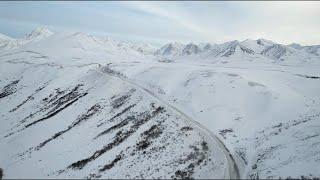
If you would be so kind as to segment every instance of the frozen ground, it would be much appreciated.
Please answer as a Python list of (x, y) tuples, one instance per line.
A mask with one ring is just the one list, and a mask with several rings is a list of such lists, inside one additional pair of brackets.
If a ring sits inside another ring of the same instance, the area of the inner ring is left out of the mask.
[(267, 40), (247, 40), (243, 42), (232, 41), (221, 45), (199, 46), (193, 44), (185, 45), (174, 43), (160, 49), (153, 55), (149, 46), (119, 42), (109, 38), (103, 39), (80, 33), (67, 33), (53, 34), (45, 29), (38, 29), (24, 39), (16, 40), (1, 35), (0, 66), (0, 136), (0, 168), (4, 169), (4, 178), (84, 178), (239, 178), (300, 178), (304, 177), (313, 178), (320, 177), (320, 59), (315, 53), (309, 53), (310, 49), (317, 53), (317, 47), (296, 49), (290, 46), (279, 45)]

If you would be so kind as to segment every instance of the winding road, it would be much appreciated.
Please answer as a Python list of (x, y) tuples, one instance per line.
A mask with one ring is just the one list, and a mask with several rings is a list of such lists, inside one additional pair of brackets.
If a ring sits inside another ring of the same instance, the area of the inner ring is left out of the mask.
[(226, 170), (228, 171), (224, 178), (227, 179), (240, 179), (240, 176), (239, 169), (232, 155), (223, 142), (213, 133), (205, 127), (180, 110), (174, 106), (160, 98), (151, 91), (139, 84), (133, 81), (119, 75), (113, 74), (109, 72), (103, 70), (103, 65), (101, 69), (100, 67), (99, 70), (94, 70), (98, 73), (105, 75), (114, 77), (126, 82), (139, 89), (147, 93), (165, 105), (172, 110), (176, 112), (186, 119), (189, 123), (195, 127), (198, 127), (202, 132), (206, 134), (209, 139), (216, 142), (223, 151), (223, 152), (228, 163), (228, 166)]

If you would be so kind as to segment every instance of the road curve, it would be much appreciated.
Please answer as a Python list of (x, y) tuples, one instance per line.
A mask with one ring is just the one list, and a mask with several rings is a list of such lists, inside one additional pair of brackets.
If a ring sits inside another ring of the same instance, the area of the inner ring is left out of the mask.
[(239, 169), (232, 155), (223, 142), (213, 133), (201, 124), (196, 121), (183, 112), (176, 108), (176, 107), (165, 101), (160, 98), (151, 91), (137, 83), (130, 80), (121, 76), (107, 72), (104, 72), (100, 67), (100, 70), (94, 70), (97, 72), (101, 74), (111, 76), (117, 78), (130, 84), (144, 91), (168, 107), (177, 112), (183, 117), (184, 117), (192, 124), (200, 129), (205, 133), (209, 136), (208, 137), (217, 143), (223, 151), (226, 159), (227, 159), (228, 163), (228, 176), (223, 177), (226, 179), (240, 179)]

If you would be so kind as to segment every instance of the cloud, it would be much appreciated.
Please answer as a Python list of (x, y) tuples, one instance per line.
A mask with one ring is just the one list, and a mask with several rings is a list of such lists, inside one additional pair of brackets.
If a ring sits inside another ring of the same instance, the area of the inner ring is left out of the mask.
[(125, 1), (120, 3), (122, 4), (122, 5), (128, 8), (144, 12), (148, 14), (154, 15), (159, 17), (166, 18), (179, 24), (184, 27), (185, 27), (201, 36), (206, 37), (211, 34), (206, 28), (203, 28), (203, 25), (199, 24), (196, 22), (192, 21), (190, 15), (192, 15), (183, 10), (185, 9), (180, 8), (178, 3), (174, 2), (157, 2), (137, 1)]
[(223, 2), (213, 1), (185, 1), (177, 2), (167, 1), (153, 2), (141, 1), (122, 1), (118, 2), (9, 2), (3, 3), (0, 7), (0, 30), (11, 31), (22, 31), (22, 29), (29, 30), (32, 25), (35, 26), (39, 24), (54, 27), (58, 29), (77, 29), (81, 31), (110, 35), (121, 37), (149, 40), (159, 42), (176, 41), (185, 42), (212, 42), (221, 43), (225, 41), (264, 38), (273, 40), (280, 43), (287, 43), (296, 42), (304, 44), (320, 44), (320, 36), (318, 32), (320, 28), (320, 22), (317, 17), (320, 17), (320, 2), (295, 2), (285, 1), (259, 2), (255, 1), (251, 2), (240, 1), (232, 2), (227, 1)]

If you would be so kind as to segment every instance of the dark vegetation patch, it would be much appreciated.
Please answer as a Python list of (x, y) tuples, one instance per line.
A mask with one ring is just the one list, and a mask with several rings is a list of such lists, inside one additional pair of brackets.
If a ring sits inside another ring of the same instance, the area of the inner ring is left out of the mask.
[(247, 157), (245, 151), (245, 149), (241, 148), (237, 149), (236, 149), (235, 153), (236, 152), (238, 155), (243, 161), (245, 165), (248, 165), (248, 162)]
[(123, 95), (114, 99), (113, 100), (111, 103), (111, 105), (113, 109), (117, 109), (118, 108), (124, 104), (128, 101), (132, 94), (132, 93), (136, 91), (135, 89), (131, 89), (128, 94)]
[(42, 55), (41, 55), (39, 56), (30, 56), (33, 58), (41, 58), (48, 59), (50, 57)]
[[(118, 109), (125, 104), (129, 100), (132, 95), (136, 90), (137, 89), (131, 89), (131, 90), (123, 95), (119, 96), (118, 96), (115, 95), (111, 97), (111, 101), (112, 100), (110, 104), (112, 108), (110, 113), (113, 113), (113, 110), (117, 110)], [(99, 127), (109, 122), (113, 122), (114, 119), (121, 116), (121, 115), (127, 113), (132, 108), (137, 105), (135, 103), (128, 106), (116, 114), (111, 118), (108, 120), (97, 125), (97, 127)]]
[(151, 146), (152, 140), (153, 139), (155, 139), (159, 137), (163, 132), (161, 128), (157, 125), (153, 125), (152, 127), (141, 134), (142, 138), (142, 140), (137, 143), (136, 146), (137, 146), (137, 150), (143, 150), (149, 147), (150, 144)]
[(306, 123), (310, 121), (315, 120), (320, 117), (320, 113), (315, 113), (317, 114), (310, 115), (303, 117), (300, 118), (286, 123), (281, 123), (271, 126), (271, 128), (267, 128), (259, 132), (260, 134), (261, 132), (262, 136), (256, 138), (257, 140), (262, 141), (261, 138), (264, 139), (262, 138), (278, 135), (284, 131), (289, 129), (292, 127), (298, 126), (298, 125)]
[(234, 132), (232, 131), (234, 130), (230, 128), (228, 129), (224, 129), (219, 131), (219, 133), (225, 140), (226, 138), (226, 134)]
[[(21, 129), (16, 132), (19, 132), (36, 124), (43, 121), (48, 119), (56, 115), (65, 109), (70, 106), (81, 98), (87, 95), (88, 94), (87, 92), (80, 89), (80, 87), (84, 85), (82, 84), (77, 84), (73, 89), (68, 92), (68, 90), (60, 91), (60, 89), (56, 89), (56, 93), (52, 93), (47, 97), (42, 100), (42, 101), (44, 105), (38, 110), (37, 111), (30, 114), (19, 122), (15, 127), (19, 127), (19, 126), (27, 121), (27, 119), (32, 118), (33, 116), (42, 112), (47, 112), (43, 117), (30, 123), (26, 125)], [(6, 137), (7, 137), (15, 133), (13, 132), (12, 132), (5, 136)]]
[(233, 77), (238, 77), (240, 75), (232, 73), (227, 73), (228, 76)]
[(78, 117), (75, 121), (73, 121), (71, 125), (70, 125), (65, 129), (54, 134), (53, 136), (46, 140), (40, 143), (38, 146), (29, 148), (29, 149), (24, 152), (17, 155), (21, 157), (28, 153), (29, 154), (31, 154), (33, 150), (38, 151), (48, 143), (64, 134), (69, 131), (73, 128), (77, 126), (86, 121), (94, 115), (98, 113), (99, 113), (102, 108), (102, 106), (98, 103), (97, 103), (87, 110), (86, 112), (79, 116)]
[(270, 157), (270, 155), (271, 157), (273, 152), (281, 147), (282, 146), (278, 145), (276, 146), (271, 146), (264, 150), (258, 153), (258, 157), (256, 161), (256, 165), (257, 164), (262, 161)]
[(0, 170), (0, 179), (2, 179), (4, 174), (3, 175), (3, 171), (1, 167)]
[(122, 159), (123, 155), (121, 152), (120, 154), (116, 156), (116, 158), (112, 161), (110, 161), (112, 162), (105, 165), (100, 169), (99, 168), (99, 172), (104, 172), (102, 171), (108, 170), (114, 167), (115, 164)]
[(48, 82), (46, 83), (42, 86), (35, 90), (35, 92), (28, 96), (27, 99), (26, 99), (14, 108), (8, 112), (13, 112), (15, 111), (29, 101), (34, 99), (34, 98), (33, 96), (45, 88), (48, 84)]
[[(297, 177), (293, 177), (289, 176), (284, 179), (289, 180), (294, 180), (292, 179), (297, 180), (299, 179), (300, 180), (300, 179), (303, 180), (320, 180), (320, 177), (315, 177), (311, 174), (309, 175), (301, 175), (299, 178), (299, 176)], [(281, 177), (278, 178), (281, 179)]]
[(208, 156), (208, 154), (207, 154), (209, 149), (208, 145), (206, 141), (202, 141), (200, 145), (200, 149), (198, 146), (191, 145), (190, 147), (192, 150), (193, 151), (184, 158), (179, 160), (178, 161), (179, 164), (184, 164), (189, 163), (189, 165), (185, 168), (181, 170), (177, 170), (171, 178), (176, 179), (193, 179), (192, 176), (194, 174), (195, 168), (201, 165), (201, 163), (207, 164), (206, 163), (208, 162), (206, 160)]
[(44, 117), (32, 122), (32, 123), (26, 125), (25, 128), (27, 128), (40, 122), (50, 118), (56, 115), (60, 112), (68, 107), (77, 101), (84, 96), (85, 96), (89, 93), (85, 92), (80, 92), (79, 89), (84, 84), (79, 84), (71, 90), (72, 91), (59, 98), (50, 104), (46, 109), (50, 109), (49, 111)]
[(123, 142), (140, 128), (140, 126), (144, 124), (153, 118), (160, 113), (164, 112), (164, 108), (160, 106), (156, 108), (151, 112), (147, 111), (139, 115), (133, 119), (133, 124), (131, 127), (124, 130), (119, 130), (114, 137), (112, 142), (106, 145), (101, 149), (96, 151), (94, 154), (87, 158), (78, 161), (74, 163), (67, 167), (67, 168), (76, 169), (82, 169), (88, 163), (96, 159), (106, 152), (117, 146)]
[(263, 150), (258, 153), (256, 162), (252, 165), (251, 169), (253, 170), (249, 175), (250, 179), (258, 177), (258, 171), (257, 173), (258, 164), (259, 164), (265, 160), (271, 157), (272, 157), (272, 156), (274, 152), (275, 151), (280, 148), (282, 147), (279, 145), (275, 146), (271, 146)]
[(97, 127), (99, 127), (107, 123), (107, 122), (111, 122), (116, 118), (120, 116), (128, 111), (135, 106), (137, 105), (135, 104), (131, 104), (133, 105), (129, 105), (129, 106), (125, 108), (121, 111), (115, 115), (106, 122), (103, 122), (97, 125)]
[(307, 139), (318, 137), (320, 134), (316, 134), (312, 135), (309, 135), (301, 139), (302, 141), (309, 140)]
[(254, 86), (266, 87), (264, 85), (256, 82), (249, 81), (248, 84), (249, 86), (256, 87)]
[(64, 130), (60, 131), (55, 134), (50, 138), (39, 144), (35, 149), (36, 150), (38, 150), (45, 146), (46, 144), (60, 136), (69, 131), (73, 128), (88, 120), (90, 118), (96, 114), (102, 109), (101, 105), (97, 103), (91, 107), (84, 113), (78, 117), (75, 121)]
[(106, 152), (110, 150), (114, 147), (119, 145), (120, 144), (131, 135), (131, 134), (135, 132), (132, 130), (130, 130), (125, 132), (119, 131), (114, 138), (114, 140), (110, 143), (106, 145), (101, 149), (96, 151), (94, 154), (87, 158), (83, 159), (71, 164), (68, 168), (77, 169), (81, 169), (88, 163), (94, 160), (99, 157)]
[(17, 90), (17, 84), (18, 84), (20, 80), (16, 80), (14, 81), (13, 81), (4, 87), (3, 88), (0, 93), (0, 99), (15, 93)]
[(316, 76), (305, 75), (299, 74), (295, 74), (295, 75), (306, 78), (313, 79), (320, 79), (320, 77)]
[(43, 55), (41, 53), (33, 51), (27, 50), (28, 51), (23, 51), (25, 52), (39, 55)]
[[(256, 147), (258, 147), (262, 144), (263, 144), (271, 138), (275, 136), (280, 135), (293, 127), (297, 127), (298, 129), (298, 126), (303, 129), (305, 129), (305, 126), (300, 126), (311, 121), (315, 121), (319, 120), (320, 114), (320, 113), (316, 113), (311, 115), (300, 116), (300, 118), (290, 121), (283, 123), (284, 122), (278, 123), (276, 124), (266, 128), (261, 131), (257, 132), (260, 133), (255, 138), (256, 143), (257, 143)], [(257, 154), (257, 158), (256, 162), (252, 165), (251, 169), (252, 169), (249, 175), (250, 178), (254, 178), (259, 177), (258, 174), (259, 168), (260, 166), (260, 171), (264, 171), (260, 165), (263, 165), (264, 161), (267, 159), (273, 158), (278, 155), (276, 154), (278, 150), (286, 147), (279, 144), (278, 144), (271, 146), (263, 147), (263, 149), (259, 150)], [(302, 136), (300, 135), (297, 137), (299, 141), (307, 141), (313, 138), (318, 138), (320, 135), (319, 133), (315, 133), (310, 135), (310, 134), (306, 136)], [(309, 148), (314, 148), (313, 145), (313, 141), (309, 141), (310, 145), (312, 143), (311, 147)], [(292, 159), (288, 159), (288, 161), (285, 163), (292, 162)], [(271, 177), (270, 175), (270, 178), (277, 178), (273, 176)], [(307, 144), (303, 144), (304, 147)], [(303, 130), (300, 131), (304, 132)]]
[(101, 178), (101, 175), (98, 175), (94, 173), (90, 173), (86, 178), (87, 179), (96, 179)]
[(120, 72), (117, 71), (113, 69), (109, 66), (111, 63), (106, 66), (101, 67), (100, 70), (105, 73), (106, 73), (120, 77), (125, 78), (126, 76)]
[(189, 126), (185, 126), (180, 129), (180, 130), (184, 132), (193, 130), (193, 128)]
[(94, 139), (96, 139), (101, 136), (109, 133), (113, 131), (114, 130), (121, 128), (125, 126), (131, 121), (135, 119), (135, 117), (133, 116), (129, 116), (127, 117), (119, 123), (114, 125), (107, 129), (97, 135)]
[(48, 96), (43, 99), (42, 98), (42, 102), (43, 104), (47, 104), (51, 103), (56, 100), (61, 96), (65, 94), (68, 90), (69, 89), (61, 90), (59, 89), (61, 88), (56, 88), (54, 93), (49, 94), (49, 96)]

